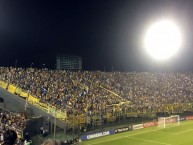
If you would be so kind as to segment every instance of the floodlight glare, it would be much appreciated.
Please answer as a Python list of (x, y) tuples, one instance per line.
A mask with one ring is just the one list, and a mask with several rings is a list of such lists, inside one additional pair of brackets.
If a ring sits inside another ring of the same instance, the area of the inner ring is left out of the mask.
[(145, 37), (144, 44), (145, 42), (145, 48), (149, 55), (158, 60), (164, 60), (169, 59), (169, 58), (177, 53), (181, 46), (182, 41), (181, 34), (178, 28), (175, 24), (168, 20), (164, 20), (156, 23), (151, 26), (150, 27), (147, 31)]

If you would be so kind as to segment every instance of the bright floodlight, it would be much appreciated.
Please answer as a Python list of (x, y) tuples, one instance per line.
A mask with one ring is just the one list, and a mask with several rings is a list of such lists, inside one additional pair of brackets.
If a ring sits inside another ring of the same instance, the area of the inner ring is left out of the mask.
[(165, 60), (169, 58), (177, 53), (181, 45), (182, 40), (180, 32), (178, 28), (175, 24), (170, 21), (166, 20), (162, 21), (161, 21), (154, 24), (149, 28), (145, 36), (145, 48), (150, 55), (154, 58), (158, 60)]

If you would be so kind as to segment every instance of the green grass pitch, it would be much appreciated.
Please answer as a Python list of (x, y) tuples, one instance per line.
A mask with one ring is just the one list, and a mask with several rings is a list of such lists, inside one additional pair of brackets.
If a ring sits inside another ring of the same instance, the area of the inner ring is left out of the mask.
[(181, 122), (179, 126), (167, 127), (169, 128), (163, 129), (159, 129), (156, 127), (152, 127), (144, 129), (134, 131), (130, 131), (107, 136), (90, 140), (80, 143), (80, 145), (193, 145), (193, 121), (183, 121), (185, 122)]

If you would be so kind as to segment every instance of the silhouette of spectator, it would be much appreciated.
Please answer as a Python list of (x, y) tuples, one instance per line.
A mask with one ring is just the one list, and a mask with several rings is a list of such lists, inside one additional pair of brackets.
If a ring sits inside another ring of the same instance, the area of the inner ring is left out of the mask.
[(17, 137), (17, 133), (13, 130), (6, 130), (3, 134), (3, 145), (14, 145), (14, 144), (16, 141)]

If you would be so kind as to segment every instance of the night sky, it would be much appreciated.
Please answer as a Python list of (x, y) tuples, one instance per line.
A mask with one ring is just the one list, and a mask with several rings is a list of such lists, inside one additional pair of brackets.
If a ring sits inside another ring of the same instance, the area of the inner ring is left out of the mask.
[[(168, 70), (177, 71), (193, 71), (193, 65), (193, 1), (181, 0), (67, 0), (44, 0), (0, 0), (0, 66), (6, 66), (29, 67), (33, 62), (33, 67), (41, 68), (44, 63), (49, 68), (54, 69), (55, 63), (55, 55), (60, 54), (75, 55), (82, 56), (83, 60), (83, 70), (103, 70), (108, 71), (112, 70), (119, 71), (130, 71), (134, 70), (141, 71), (153, 71), (157, 70), (162, 71)], [(169, 61), (160, 63), (154, 61), (143, 51), (143, 35), (149, 24), (164, 18), (170, 18), (174, 20), (179, 24), (183, 34), (183, 46), (179, 54)]]

